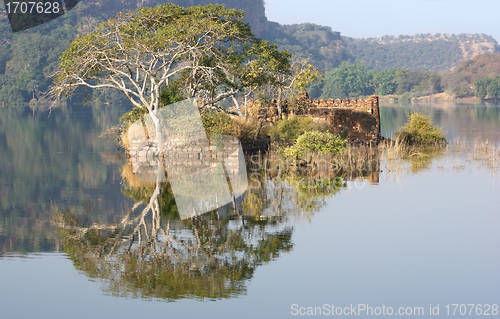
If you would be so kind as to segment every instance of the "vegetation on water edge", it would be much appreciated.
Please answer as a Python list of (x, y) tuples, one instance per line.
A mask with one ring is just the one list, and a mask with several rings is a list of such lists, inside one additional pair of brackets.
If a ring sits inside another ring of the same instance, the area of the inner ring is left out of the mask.
[(327, 132), (329, 128), (329, 124), (325, 122), (314, 122), (311, 118), (307, 117), (302, 117), (290, 116), (292, 117), (275, 122), (273, 126), (268, 127), (266, 130), (267, 135), (270, 135), (271, 141), (281, 143), (292, 143), (296, 141), (300, 136), (307, 132), (315, 131), (318, 132)]
[(322, 132), (310, 131), (304, 133), (299, 137), (294, 145), (282, 148), (280, 148), (280, 152), (286, 157), (290, 157), (297, 158), (303, 155), (307, 152), (313, 152), (321, 154), (342, 154), (344, 149), (347, 145), (347, 142), (340, 137), (329, 132)]
[(408, 121), (405, 126), (400, 129), (396, 132), (396, 139), (400, 141), (405, 144), (429, 144), (434, 143), (439, 144), (446, 143), (446, 139), (443, 132), (441, 128), (435, 126), (430, 117), (419, 113), (407, 113)]
[(500, 75), (496, 75), (496, 76), (491, 78), (487, 76), (481, 79), (474, 80), (474, 92), (476, 97), (482, 99), (488, 98), (493, 99), (500, 99)]

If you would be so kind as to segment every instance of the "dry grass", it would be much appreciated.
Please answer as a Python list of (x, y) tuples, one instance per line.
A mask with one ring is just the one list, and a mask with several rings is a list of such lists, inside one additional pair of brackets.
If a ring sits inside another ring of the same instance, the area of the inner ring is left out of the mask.
[(462, 171), (466, 168), (485, 169), (494, 176), (497, 176), (500, 169), (500, 148), (488, 141), (483, 142), (477, 141), (473, 144), (462, 142), (457, 139), (457, 142), (446, 146), (410, 146), (398, 140), (385, 143), (378, 146), (387, 159), (387, 168), (398, 180), (406, 174), (417, 173), (429, 169), (435, 161), (440, 160), (438, 167), (441, 170), (451, 169), (457, 172)]
[(497, 175), (500, 169), (500, 148), (496, 145), (486, 140), (485, 142), (477, 141), (473, 144), (469, 144), (462, 142), (458, 141), (448, 147), (448, 153), (455, 155), (461, 155), (464, 157), (467, 164), (472, 165), (479, 168), (484, 168)]

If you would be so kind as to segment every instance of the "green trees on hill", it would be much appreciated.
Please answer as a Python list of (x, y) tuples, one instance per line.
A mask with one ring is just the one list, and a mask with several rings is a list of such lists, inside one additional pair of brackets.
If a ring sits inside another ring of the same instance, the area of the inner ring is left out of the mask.
[(331, 27), (322, 26), (309, 23), (289, 25), (281, 25), (275, 22), (269, 22), (269, 29), (263, 32), (260, 36), (263, 39), (278, 44), (281, 49), (290, 51), (295, 57), (303, 59), (310, 58), (310, 62), (324, 73), (340, 65), (342, 61), (351, 60), (350, 56), (346, 55), (344, 42), (339, 32), (332, 31)]
[(441, 92), (441, 77), (439, 73), (432, 71), (412, 71), (404, 69), (397, 69), (375, 70), (366, 71), (366, 63), (362, 62), (354, 64), (343, 62), (340, 66), (327, 74), (323, 82), (312, 86), (310, 90), (310, 96), (314, 98), (332, 99), (356, 98), (373, 94), (382, 95), (394, 94), (403, 95), (406, 93), (412, 93), (416, 96), (421, 96)]
[(375, 69), (402, 68), (412, 70), (427, 70), (442, 71), (449, 70), (457, 66), (464, 59), (474, 54), (481, 53), (495, 53), (500, 52), (500, 48), (497, 42), (492, 37), (482, 34), (461, 34), (459, 35), (423, 34), (412, 36), (398, 36), (400, 37), (387, 36), (380, 38), (358, 39), (343, 37), (347, 53), (354, 58), (351, 60), (366, 61), (368, 69)]
[[(352, 77), (334, 70), (344, 62), (366, 61), (364, 73), (370, 80), (362, 80), (365, 88), (353, 82), (341, 87), (332, 80), (325, 81), (324, 85), (336, 94), (327, 94), (338, 96), (362, 95), (371, 92), (381, 95), (393, 93), (409, 92), (415, 96), (435, 92), (439, 86), (456, 97), (474, 95), (473, 82), (486, 76), (493, 77), (500, 72), (500, 59), (498, 54), (484, 54), (461, 63), (455, 71), (431, 76), (424, 73), (413, 73), (405, 74), (405, 70), (432, 70), (437, 71), (448, 70), (457, 66), (462, 59), (477, 53), (500, 52), (500, 48), (494, 39), (486, 35), (422, 35), (393, 37), (389, 36), (373, 39), (356, 39), (345, 37), (328, 27), (308, 23), (292, 25), (283, 25), (273, 22), (266, 23), (263, 0), (219, 0), (217, 2), (238, 10), (245, 10), (247, 22), (251, 20), (262, 31), (263, 25), (268, 25), (268, 30), (264, 30), (259, 37), (277, 44), (280, 48), (290, 51), (298, 61), (310, 58), (310, 63), (325, 73), (332, 70), (332, 78)], [(139, 7), (151, 7), (165, 2), (161, 0), (89, 0), (81, 2), (71, 11), (59, 18), (38, 27), (13, 35), (6, 15), (0, 16), (0, 104), (22, 104), (38, 98), (52, 82), (48, 76), (59, 63), (58, 57), (75, 37), (91, 33), (101, 21), (105, 21), (120, 11), (135, 10)], [(94, 99), (104, 102), (122, 102), (126, 100), (123, 95), (104, 90), (88, 90)], [(211, 0), (170, 0), (171, 3), (182, 6), (203, 5), (216, 2)], [(323, 85), (310, 88), (316, 97), (322, 96)], [(372, 69), (382, 71), (381, 73), (367, 71)], [(441, 84), (438, 85), (437, 76), (441, 76)], [(422, 86), (422, 81), (429, 82)]]
[[(34, 98), (36, 99), (40, 97), (40, 93), (46, 90), (52, 81), (46, 76), (51, 73), (57, 63), (57, 57), (69, 44), (76, 31), (74, 28), (68, 25), (50, 31), (46, 28), (40, 28), (39, 32), (26, 31), (16, 36), (15, 40), (10, 46), (4, 45), (0, 45), (0, 103), (15, 104), (21, 104)], [(0, 38), (4, 35), (0, 33)]]
[(408, 100), (413, 97), (417, 97), (446, 92), (455, 97), (466, 97), (475, 96), (481, 99), (489, 98), (494, 99), (500, 99), (500, 54), (484, 54), (461, 62), (459, 67), (453, 72), (424, 71), (420, 70), (415, 71), (399, 68), (392, 68), (383, 70), (369, 69), (364, 61), (353, 64), (344, 62), (337, 68), (329, 72), (321, 83), (316, 84), (309, 88), (309, 93), (312, 98), (336, 99), (351, 98), (356, 98), (373, 94), (382, 95), (397, 94), (400, 100)]
[(489, 77), (485, 77), (481, 79), (474, 80), (474, 90), (475, 96), (481, 99), (489, 98), (492, 99), (500, 99), (500, 75), (496, 75), (496, 76), (491, 78)]

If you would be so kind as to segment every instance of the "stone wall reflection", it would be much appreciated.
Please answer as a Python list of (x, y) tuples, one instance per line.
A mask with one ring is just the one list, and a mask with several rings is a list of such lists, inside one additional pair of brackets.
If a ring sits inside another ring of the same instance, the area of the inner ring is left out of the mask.
[[(344, 156), (344, 166), (321, 168), (321, 161), (290, 166), (277, 154), (246, 156), (248, 179), (246, 189), (234, 187), (233, 192), (244, 194), (225, 205), (204, 214), (183, 218), (178, 208), (177, 198), (172, 190), (169, 173), (166, 182), (146, 182), (138, 179), (130, 164), (125, 164), (123, 171), (123, 193), (135, 202), (134, 207), (122, 216), (116, 216), (116, 223), (99, 223), (88, 219), (88, 212), (72, 208), (57, 214), (56, 224), (66, 252), (78, 270), (102, 283), (104, 291), (114, 296), (137, 298), (148, 298), (172, 301), (185, 298), (198, 299), (214, 299), (231, 298), (245, 293), (247, 283), (252, 277), (255, 270), (293, 248), (292, 236), (294, 223), (307, 221), (336, 195), (346, 189), (348, 181), (361, 178), (376, 183), (379, 167), (375, 165), (359, 166), (361, 162), (372, 159), (373, 164), (380, 154), (367, 150)], [(330, 163), (334, 163), (333, 158), (323, 158)], [(239, 185), (235, 180), (231, 185)]]

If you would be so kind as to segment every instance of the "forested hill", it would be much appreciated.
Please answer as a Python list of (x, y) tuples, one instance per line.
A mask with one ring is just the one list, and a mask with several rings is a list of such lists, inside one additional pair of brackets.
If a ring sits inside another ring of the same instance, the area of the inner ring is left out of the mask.
[(365, 61), (367, 64), (367, 69), (372, 69), (403, 68), (411, 70), (427, 70), (440, 71), (451, 70), (457, 67), (462, 60), (470, 59), (480, 54), (495, 53), (500, 53), (500, 47), (495, 39), (490, 36), (483, 34), (437, 35), (423, 34), (413, 36), (398, 36), (400, 37), (387, 36), (380, 38), (359, 39), (343, 37), (347, 52), (355, 61)]
[(491, 54), (500, 53), (500, 47), (495, 39), (485, 34), (436, 35), (424, 34), (412, 36), (401, 36), (397, 37), (387, 36), (380, 38), (359, 39), (341, 36), (340, 32), (335, 32), (329, 27), (321, 26), (309, 23), (290, 25), (281, 25), (275, 22), (268, 22), (268, 29), (261, 33), (262, 38), (279, 44), (282, 49), (286, 49), (301, 57), (311, 57), (311, 62), (323, 71), (326, 72), (340, 65), (342, 61), (356, 62), (365, 60), (367, 69), (375, 69), (402, 68), (412, 70), (423, 70), (442, 71), (456, 69), (462, 60), (470, 59), (481, 54)]
[(320, 69), (325, 72), (338, 66), (343, 60), (352, 60), (352, 57), (346, 54), (346, 49), (345, 42), (339, 32), (335, 32), (329, 27), (321, 26), (309, 23), (290, 25), (281, 25), (275, 22), (268, 22), (268, 29), (261, 33), (260, 37), (266, 40), (279, 44), (281, 49), (286, 49), (293, 53), (295, 57), (306, 58), (311, 57), (311, 63)]

